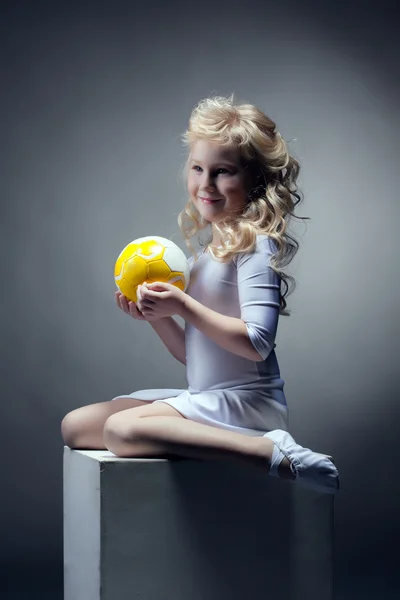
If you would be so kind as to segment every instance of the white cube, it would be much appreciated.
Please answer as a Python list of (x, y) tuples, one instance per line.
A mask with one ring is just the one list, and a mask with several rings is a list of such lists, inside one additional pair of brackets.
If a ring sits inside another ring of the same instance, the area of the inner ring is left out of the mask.
[(261, 469), (236, 462), (186, 459), (122, 459), (107, 451), (74, 450), (64, 447), (64, 600), (240, 600), (263, 598), (278, 598), (282, 600), (333, 600), (333, 496), (306, 490), (290, 482), (264, 474)]

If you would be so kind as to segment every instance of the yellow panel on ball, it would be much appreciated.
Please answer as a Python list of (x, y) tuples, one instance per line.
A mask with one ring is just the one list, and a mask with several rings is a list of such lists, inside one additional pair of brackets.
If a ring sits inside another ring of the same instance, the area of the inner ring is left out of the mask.
[(136, 252), (137, 248), (137, 244), (133, 243), (129, 243), (123, 250), (118, 257), (115, 264), (114, 272), (114, 276), (116, 280), (121, 279), (123, 275), (124, 263)]
[(186, 287), (186, 284), (184, 276), (182, 272), (171, 272), (167, 282), (174, 285), (183, 291), (185, 291)]
[(156, 260), (161, 259), (164, 253), (164, 247), (158, 242), (154, 240), (149, 240), (139, 243), (137, 249), (137, 255), (142, 256), (148, 260)]
[(135, 254), (125, 261), (123, 267), (122, 278), (118, 280), (116, 279), (116, 283), (122, 294), (134, 302), (137, 302), (137, 286), (145, 281), (147, 277), (147, 263), (145, 259)]
[(163, 282), (167, 282), (170, 276), (171, 272), (170, 267), (166, 264), (164, 260), (151, 260), (148, 264), (148, 273), (149, 281), (155, 282), (158, 281)]

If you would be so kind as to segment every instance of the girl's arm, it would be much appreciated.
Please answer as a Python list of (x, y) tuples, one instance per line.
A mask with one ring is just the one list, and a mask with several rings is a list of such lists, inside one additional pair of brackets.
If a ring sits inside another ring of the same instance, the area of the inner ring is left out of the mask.
[(238, 293), (240, 306), (240, 318), (226, 316), (207, 307), (189, 296), (185, 300), (181, 316), (217, 344), (230, 352), (257, 362), (265, 360), (274, 348), (279, 316), (280, 298), (280, 283), (278, 275), (273, 271), (269, 263), (270, 257), (276, 249), (272, 241), (265, 235), (258, 236), (256, 250), (252, 253), (240, 253), (234, 259), (237, 270)]
[(205, 306), (190, 296), (188, 296), (185, 301), (181, 316), (214, 342), (223, 348), (233, 353), (248, 359), (256, 361), (260, 361), (264, 360), (259, 354), (251, 342), (248, 334), (246, 325), (242, 319), (223, 315)]
[(172, 355), (180, 362), (186, 366), (185, 330), (171, 317), (165, 317), (154, 321), (148, 321)]

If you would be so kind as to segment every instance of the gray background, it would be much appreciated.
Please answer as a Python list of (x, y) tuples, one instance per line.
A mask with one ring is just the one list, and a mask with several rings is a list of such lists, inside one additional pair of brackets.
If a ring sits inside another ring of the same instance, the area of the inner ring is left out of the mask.
[(397, 564), (392, 550), (398, 545), (400, 523), (397, 449), (399, 414), (398, 342), (399, 338), (398, 199), (399, 81), (397, 57), (399, 46), (394, 7), (388, 2), (310, 1), (280, 3), (260, 0), (182, 3), (153, 1), (136, 2), (3, 2), (1, 25), (2, 62), (1, 123), (2, 156), (0, 237), (2, 261), (1, 330), (1, 436), (3, 457), (1, 487), (0, 549), (2, 598), (62, 598), (62, 442), (59, 428), (63, 415), (76, 407), (147, 387), (184, 387), (184, 367), (170, 356), (148, 324), (131, 320), (114, 305), (113, 263), (123, 246), (135, 237), (152, 234), (173, 238), (187, 254), (176, 220), (187, 197), (179, 176), (186, 154), (179, 140), (194, 105), (207, 95), (235, 93), (237, 99), (255, 103), (273, 119), (303, 167), (299, 183), (305, 199), (297, 214), (313, 219), (292, 229), (300, 237), (301, 249), (289, 269), (299, 283), (288, 304), (293, 316), (281, 317), (276, 350), (291, 412), (291, 430), (299, 442), (333, 454), (341, 474), (342, 489), (336, 500), (336, 600), (398, 598)]

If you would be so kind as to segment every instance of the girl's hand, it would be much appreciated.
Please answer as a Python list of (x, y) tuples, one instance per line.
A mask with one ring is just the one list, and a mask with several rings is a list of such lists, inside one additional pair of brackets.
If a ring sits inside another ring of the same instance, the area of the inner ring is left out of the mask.
[(145, 284), (138, 286), (137, 291), (138, 300), (137, 304), (138, 308), (144, 317), (150, 321), (156, 320), (160, 318), (169, 317), (173, 315), (181, 315), (185, 303), (186, 293), (181, 290), (172, 284), (161, 282), (154, 282), (156, 283)]
[(127, 314), (138, 320), (149, 321), (145, 316), (144, 317), (137, 307), (137, 305), (132, 301), (131, 301), (118, 290), (115, 293), (116, 302), (118, 307), (121, 309)]

